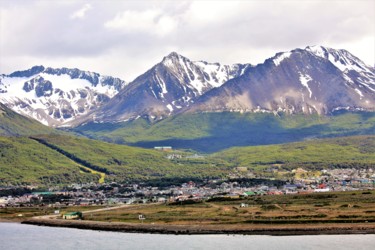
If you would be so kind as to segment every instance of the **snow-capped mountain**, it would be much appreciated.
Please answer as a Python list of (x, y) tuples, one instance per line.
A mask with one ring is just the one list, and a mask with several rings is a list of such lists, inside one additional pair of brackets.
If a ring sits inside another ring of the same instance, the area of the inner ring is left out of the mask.
[(77, 118), (86, 114), (92, 110), (96, 109), (107, 102), (125, 86), (125, 82), (120, 79), (107, 76), (101, 76), (100, 74), (87, 71), (82, 71), (78, 69), (58, 68), (46, 68), (42, 66), (35, 66), (30, 69), (23, 71), (17, 71), (9, 75), (0, 75), (0, 101), (18, 113), (31, 117), (49, 126), (61, 126)]
[(237, 64), (229, 66), (216, 63), (209, 63), (202, 61), (195, 62), (174, 52), (173, 52), (145, 73), (138, 77), (121, 91), (97, 112), (95, 112), (95, 119), (102, 121), (118, 121), (135, 118), (139, 116), (146, 116), (150, 119), (159, 119), (175, 113), (184, 108), (190, 105), (203, 94), (212, 89), (220, 86), (228, 80), (240, 76), (250, 65)]
[(218, 63), (209, 63), (202, 61), (193, 61), (174, 52), (167, 56), (159, 63), (127, 85), (120, 79), (80, 70), (63, 68), (57, 69), (36, 66), (28, 70), (0, 76), (0, 101), (17, 112), (34, 118), (48, 126), (73, 126), (88, 122), (116, 122), (133, 119), (142, 116), (152, 120), (158, 120), (174, 114), (186, 112), (221, 112), (225, 111), (246, 112), (273, 112), (330, 114), (339, 109), (375, 111), (375, 70), (345, 50), (337, 50), (320, 46), (314, 46), (280, 53), (255, 66), (247, 64), (222, 65)]
[(263, 63), (249, 69), (242, 75), (227, 82), (219, 88), (208, 92), (204, 95), (190, 108), (190, 112), (206, 111), (270, 112), (307, 113), (329, 114), (339, 109), (356, 110), (364, 110), (375, 111), (375, 72), (374, 68), (366, 65), (360, 60), (345, 50), (336, 50), (319, 46), (315, 46), (302, 49), (297, 49), (287, 52), (277, 54)]

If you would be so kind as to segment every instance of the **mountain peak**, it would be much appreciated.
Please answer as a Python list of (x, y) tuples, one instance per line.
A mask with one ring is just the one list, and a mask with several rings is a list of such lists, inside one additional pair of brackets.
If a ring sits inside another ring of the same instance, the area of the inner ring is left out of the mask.
[(94, 72), (83, 71), (76, 68), (72, 69), (66, 68), (53, 68), (41, 66), (35, 66), (30, 69), (14, 72), (9, 75), (0, 75), (0, 101), (6, 104), (6, 106), (22, 114), (36, 119), (45, 125), (54, 126), (59, 126), (78, 117), (85, 115), (91, 111), (94, 107), (98, 107), (107, 102), (125, 86), (125, 82), (121, 79), (110, 77), (106, 77)]
[(169, 67), (170, 66), (172, 66), (176, 64), (179, 64), (179, 61), (184, 61), (188, 60), (187, 58), (181, 55), (176, 52), (171, 52), (171, 53), (164, 57), (162, 61), (162, 64)]
[(177, 52), (173, 51), (166, 56), (168, 58), (178, 58), (180, 56)]

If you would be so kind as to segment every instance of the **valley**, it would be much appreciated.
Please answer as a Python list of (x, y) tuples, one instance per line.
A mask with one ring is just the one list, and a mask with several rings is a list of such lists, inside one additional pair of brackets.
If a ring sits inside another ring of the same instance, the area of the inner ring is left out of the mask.
[(345, 136), (375, 134), (375, 113), (369, 112), (348, 112), (342, 111), (332, 116), (306, 115), (301, 114), (293, 115), (280, 114), (246, 113), (242, 114), (233, 112), (185, 114), (178, 115), (153, 123), (146, 119), (140, 118), (133, 121), (118, 123), (89, 123), (67, 131), (72, 131), (93, 139), (97, 139), (115, 143), (150, 148), (160, 145), (166, 145), (182, 149), (190, 149), (205, 153), (212, 153), (232, 147), (259, 145), (276, 144), (314, 139)]

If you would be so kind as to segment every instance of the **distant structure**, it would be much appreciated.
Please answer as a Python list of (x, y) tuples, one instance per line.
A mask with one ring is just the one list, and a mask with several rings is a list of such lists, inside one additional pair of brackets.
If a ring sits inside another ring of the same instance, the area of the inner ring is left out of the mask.
[(200, 159), (204, 158), (204, 156), (196, 154), (193, 155), (187, 156), (185, 157), (188, 159)]
[(170, 146), (157, 146), (153, 148), (156, 150), (163, 151), (172, 151), (172, 147)]

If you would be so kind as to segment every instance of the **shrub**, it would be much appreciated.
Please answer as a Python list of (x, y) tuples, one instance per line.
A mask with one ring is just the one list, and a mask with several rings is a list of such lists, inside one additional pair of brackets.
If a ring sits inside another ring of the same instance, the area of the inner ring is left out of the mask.
[(263, 205), (262, 204), (261, 209), (266, 210), (272, 210), (281, 209), (279, 207), (273, 204), (269, 204), (267, 205)]

